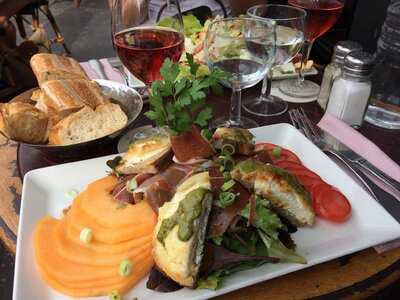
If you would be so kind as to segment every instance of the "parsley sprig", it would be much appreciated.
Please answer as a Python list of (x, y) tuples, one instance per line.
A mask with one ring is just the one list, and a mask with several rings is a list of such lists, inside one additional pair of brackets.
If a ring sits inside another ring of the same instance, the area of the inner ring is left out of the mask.
[(201, 65), (194, 62), (193, 55), (186, 53), (186, 57), (190, 68), (190, 74), (193, 75), (193, 80), (187, 77), (177, 78), (180, 72), (179, 64), (172, 61), (168, 58), (164, 61), (163, 65), (160, 70), (160, 74), (164, 79), (153, 82), (149, 96), (151, 110), (145, 113), (147, 117), (155, 122), (157, 126), (168, 126), (173, 134), (181, 134), (190, 131), (193, 124), (195, 124), (201, 127), (205, 127), (212, 116), (212, 108), (206, 105), (206, 97), (210, 91), (220, 96), (223, 91), (219, 81), (227, 78), (226, 73), (218, 69), (213, 70), (208, 75), (201, 77), (196, 77), (197, 71)]

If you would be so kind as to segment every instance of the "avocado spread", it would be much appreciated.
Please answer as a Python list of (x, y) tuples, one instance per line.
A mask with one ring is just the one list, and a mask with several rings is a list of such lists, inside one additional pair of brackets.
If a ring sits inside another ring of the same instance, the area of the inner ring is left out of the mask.
[(191, 237), (193, 233), (193, 223), (196, 219), (200, 217), (202, 212), (202, 202), (205, 197), (211, 196), (211, 193), (207, 189), (199, 188), (188, 193), (185, 197), (179, 204), (177, 211), (173, 215), (168, 218), (163, 220), (159, 230), (157, 236), (158, 241), (164, 245), (165, 239), (171, 230), (177, 225), (179, 226), (178, 231), (178, 238), (182, 241), (188, 241)]

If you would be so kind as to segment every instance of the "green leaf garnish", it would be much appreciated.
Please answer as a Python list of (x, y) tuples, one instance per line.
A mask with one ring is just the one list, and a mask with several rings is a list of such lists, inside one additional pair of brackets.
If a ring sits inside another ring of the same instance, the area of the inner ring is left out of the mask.
[[(159, 126), (168, 126), (173, 134), (181, 134), (190, 131), (193, 125), (197, 125), (202, 128), (207, 126), (209, 121), (212, 117), (212, 108), (207, 106), (206, 98), (210, 91), (221, 93), (222, 89), (219, 82), (227, 78), (226, 73), (220, 70), (209, 71), (207, 66), (200, 65), (195, 62), (192, 55), (187, 53), (186, 55), (189, 66), (181, 66), (168, 58), (164, 62), (160, 70), (163, 79), (153, 82), (149, 96), (150, 100), (150, 110), (144, 114)], [(181, 76), (183, 69), (185, 74)]]

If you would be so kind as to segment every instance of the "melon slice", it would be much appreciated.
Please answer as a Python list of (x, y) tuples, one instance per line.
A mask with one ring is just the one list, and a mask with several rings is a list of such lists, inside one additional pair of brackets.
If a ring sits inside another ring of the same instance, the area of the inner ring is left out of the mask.
[[(113, 244), (144, 237), (152, 234), (156, 223), (156, 218), (155, 214), (147, 219), (147, 222), (139, 224), (132, 224), (125, 227), (121, 227), (117, 229), (109, 228), (103, 226), (98, 223), (96, 219), (86, 214), (81, 208), (81, 203), (87, 196), (87, 191), (84, 191), (75, 199), (72, 206), (68, 212), (68, 219), (67, 226), (72, 228), (76, 231), (80, 231), (84, 228), (88, 228), (92, 229), (94, 240), (105, 243)], [(129, 208), (126, 206), (125, 208), (117, 210), (124, 210)], [(111, 210), (108, 214), (112, 214)], [(116, 210), (114, 207), (112, 210)], [(131, 218), (135, 220), (135, 217)]]
[[(144, 243), (135, 247), (126, 250), (120, 253), (111, 255), (100, 252), (100, 253), (91, 248), (85, 247), (92, 243), (85, 244), (82, 242), (75, 243), (67, 238), (66, 233), (65, 221), (61, 221), (56, 226), (55, 231), (55, 245), (59, 255), (63, 258), (75, 263), (88, 265), (91, 266), (114, 266), (119, 264), (121, 260), (126, 259), (124, 258), (130, 259), (140, 255), (151, 255), (151, 249), (152, 247), (151, 242)], [(102, 244), (97, 242), (97, 248), (101, 248)]]
[(87, 190), (87, 195), (82, 198), (81, 207), (86, 214), (96, 220), (97, 223), (105, 227), (113, 228), (117, 228), (129, 226), (136, 226), (140, 224), (147, 224), (157, 217), (146, 201), (142, 201), (134, 205), (128, 204), (124, 209), (116, 209), (121, 204), (115, 200), (110, 193), (117, 183), (117, 179), (113, 176), (107, 176), (88, 185)]
[(47, 277), (51, 278), (65, 286), (75, 288), (88, 284), (95, 287), (111, 282), (113, 283), (122, 284), (129, 281), (131, 286), (133, 282), (128, 280), (137, 273), (142, 275), (142, 268), (146, 269), (145, 275), (152, 266), (151, 254), (147, 252), (131, 258), (130, 259), (133, 265), (133, 271), (131, 275), (127, 277), (121, 277), (118, 273), (119, 263), (114, 266), (95, 267), (82, 264), (78, 264), (65, 259), (60, 256), (56, 241), (56, 231), (59, 221), (50, 217), (44, 217), (36, 226), (34, 234), (34, 244), (36, 260), (40, 271), (46, 273)]

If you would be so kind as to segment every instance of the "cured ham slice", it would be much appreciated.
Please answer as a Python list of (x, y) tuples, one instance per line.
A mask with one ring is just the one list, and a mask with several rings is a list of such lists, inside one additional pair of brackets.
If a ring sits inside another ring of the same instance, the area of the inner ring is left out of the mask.
[(166, 169), (160, 173), (144, 181), (135, 191), (133, 195), (135, 202), (137, 202), (145, 199), (150, 205), (155, 212), (158, 213), (158, 208), (171, 199), (175, 192), (176, 188), (182, 180), (186, 178), (194, 170), (194, 166), (173, 164)]

